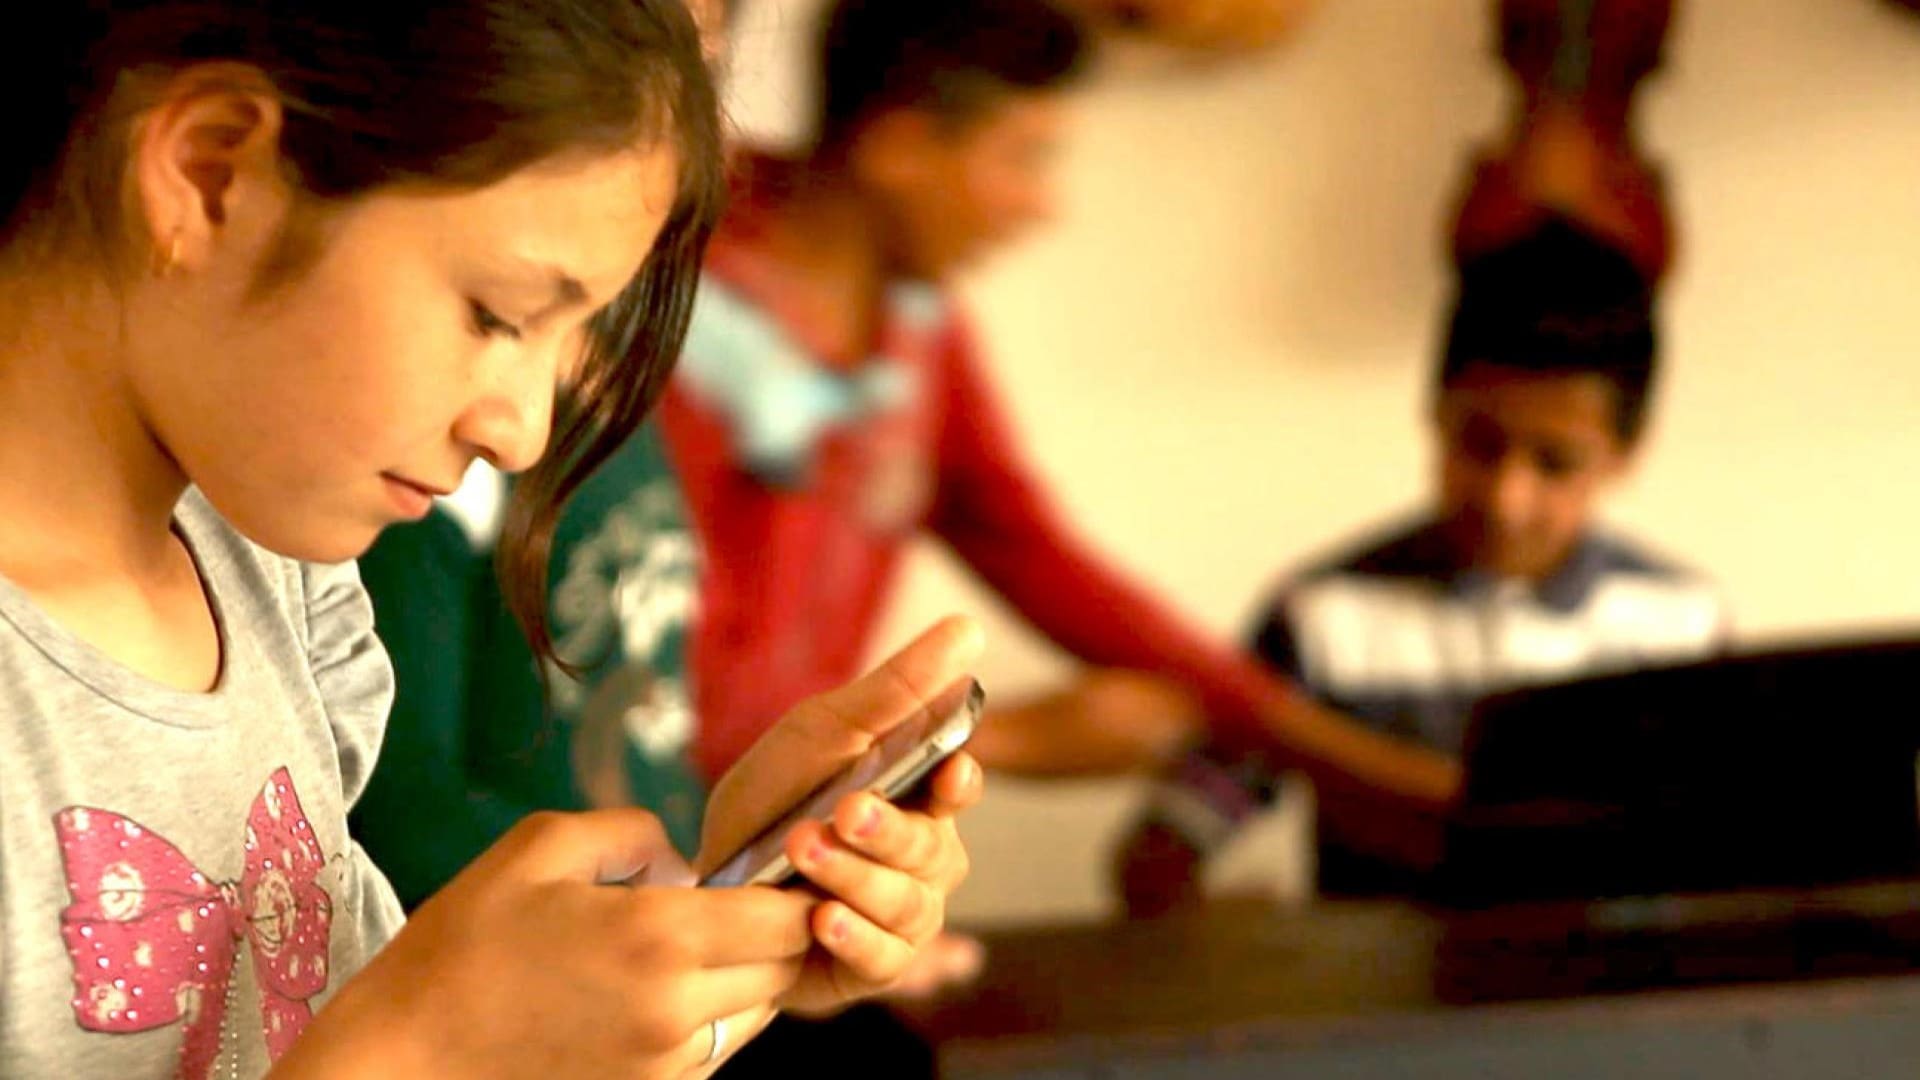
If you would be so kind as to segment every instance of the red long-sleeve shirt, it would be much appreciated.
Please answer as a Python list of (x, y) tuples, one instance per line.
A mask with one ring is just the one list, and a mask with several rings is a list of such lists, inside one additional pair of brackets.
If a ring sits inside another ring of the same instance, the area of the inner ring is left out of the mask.
[[(709, 776), (717, 776), (792, 704), (857, 676), (894, 583), (905, 544), (921, 529), (932, 529), (1024, 617), (1061, 647), (1090, 664), (1158, 673), (1190, 685), (1217, 721), (1248, 732), (1281, 686), (1252, 661), (1215, 645), (1093, 553), (1052, 508), (1017, 449), (1013, 431), (980, 369), (966, 320), (952, 300), (896, 292), (880, 325), (879, 355), (906, 375), (904, 398), (852, 420), (825, 425), (781, 471), (745, 452), (747, 419), (728, 394), (699, 382), (701, 332), (689, 347), (690, 371), (677, 376), (659, 414), (703, 548), (702, 612), (691, 652), (700, 729), (696, 758)], [(725, 227), (709, 255), (707, 287), (714, 298), (699, 317), (756, 319), (824, 379), (846, 379), (821, 354), (747, 212)]]

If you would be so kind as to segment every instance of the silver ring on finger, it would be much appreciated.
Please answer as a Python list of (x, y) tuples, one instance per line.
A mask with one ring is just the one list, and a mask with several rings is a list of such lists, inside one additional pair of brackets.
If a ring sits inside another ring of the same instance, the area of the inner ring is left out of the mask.
[(727, 1048), (727, 1037), (725, 1020), (716, 1018), (710, 1022), (711, 1041), (709, 1051), (701, 1064), (701, 1068), (712, 1065), (720, 1060)]

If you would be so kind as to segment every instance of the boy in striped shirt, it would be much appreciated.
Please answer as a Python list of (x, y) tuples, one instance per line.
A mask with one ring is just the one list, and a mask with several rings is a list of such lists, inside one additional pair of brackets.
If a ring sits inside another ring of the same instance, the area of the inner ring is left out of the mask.
[[(1267, 664), (1323, 704), (1374, 730), (1451, 754), (1460, 753), (1473, 704), (1490, 693), (1611, 670), (1698, 658), (1717, 649), (1727, 630), (1727, 613), (1717, 590), (1703, 578), (1658, 560), (1594, 524), (1595, 506), (1630, 468), (1641, 441), (1657, 351), (1650, 289), (1626, 258), (1567, 221), (1554, 218), (1525, 239), (1463, 267), (1431, 412), (1437, 455), (1433, 505), (1351, 550), (1290, 576), (1276, 591), (1254, 632), (1254, 647)], [(1275, 798), (1281, 774), (1272, 760), (1204, 745), (1166, 775), (1122, 858), (1121, 877), (1130, 910), (1150, 915), (1196, 897), (1206, 857)], [(1366, 799), (1323, 790), (1318, 801), (1318, 883), (1323, 895), (1375, 895), (1408, 892), (1437, 850), (1433, 843), (1409, 842), (1402, 857), (1383, 857), (1382, 832), (1437, 836), (1437, 830), (1388, 816)]]

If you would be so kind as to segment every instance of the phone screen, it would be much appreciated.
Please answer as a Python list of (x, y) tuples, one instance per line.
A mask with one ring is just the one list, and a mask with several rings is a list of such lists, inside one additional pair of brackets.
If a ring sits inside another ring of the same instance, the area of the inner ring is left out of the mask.
[(780, 884), (795, 875), (784, 849), (787, 835), (804, 820), (829, 821), (836, 806), (848, 794), (865, 789), (897, 803), (937, 767), (960, 749), (971, 736), (984, 706), (984, 694), (977, 682), (967, 679), (954, 685), (930, 702), (919, 714), (896, 727), (835, 776), (831, 777), (699, 883), (704, 887), (724, 887), (760, 884)]

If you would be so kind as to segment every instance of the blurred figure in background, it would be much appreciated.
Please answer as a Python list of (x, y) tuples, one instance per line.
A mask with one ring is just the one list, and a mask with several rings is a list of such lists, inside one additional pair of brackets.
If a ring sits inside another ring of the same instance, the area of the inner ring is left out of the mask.
[[(702, 545), (703, 611), (692, 649), (700, 768), (709, 777), (725, 769), (789, 703), (842, 680), (863, 662), (907, 542), (924, 529), (936, 533), (1027, 619), (1069, 652), (1096, 666), (1161, 675), (1198, 696), (1203, 713), (1255, 743), (1270, 739), (1269, 720), (1302, 701), (1256, 664), (1208, 641), (1095, 555), (1059, 518), (1033, 477), (982, 371), (966, 316), (947, 288), (955, 277), (1052, 214), (1051, 165), (1067, 123), (1065, 96), (1083, 70), (1087, 48), (1077, 24), (1041, 0), (844, 0), (831, 6), (821, 34), (817, 137), (804, 160), (744, 156), (733, 211), (713, 246), (687, 352), (662, 411), (662, 422)], [(1097, 717), (1074, 695), (995, 718), (982, 744), (990, 768), (997, 739), (1030, 772), (1077, 769), (1073, 724), (1109, 736), (1099, 755), (1134, 763), (1172, 746), (1156, 708), (1166, 686), (1132, 676), (1104, 676), (1094, 696), (1145, 704)], [(1355, 771), (1419, 776), (1427, 791), (1447, 792), (1450, 775), (1423, 756), (1320, 723), (1311, 752), (1364, 758)], [(1147, 717), (1145, 731), (1113, 733), (1119, 716)]]
[[(1563, 218), (1550, 217), (1530, 234), (1463, 267), (1437, 378), (1431, 418), (1437, 454), (1432, 509), (1349, 552), (1289, 576), (1269, 602), (1252, 644), (1264, 661), (1331, 709), (1395, 738), (1458, 756), (1475, 701), (1498, 690), (1639, 665), (1696, 659), (1719, 648), (1729, 627), (1726, 609), (1714, 586), (1602, 531), (1594, 520), (1598, 504), (1633, 466), (1642, 442), (1657, 353), (1653, 303), (1648, 284), (1626, 257)], [(1207, 745), (1170, 773), (1122, 858), (1123, 887), (1131, 912), (1154, 915), (1197, 898), (1204, 861), (1278, 794), (1281, 762)], [(1413, 890), (1430, 850), (1384, 859), (1368, 835), (1403, 829), (1406, 823), (1345, 802), (1337, 791), (1321, 793), (1318, 876), (1322, 894), (1396, 894)]]

